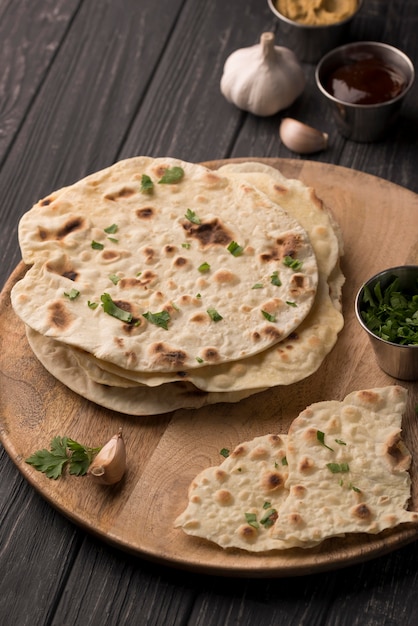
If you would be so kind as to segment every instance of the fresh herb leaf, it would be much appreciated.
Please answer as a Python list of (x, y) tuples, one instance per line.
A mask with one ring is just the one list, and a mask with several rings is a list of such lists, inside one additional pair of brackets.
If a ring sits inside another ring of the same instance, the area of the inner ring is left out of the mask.
[(117, 306), (108, 293), (101, 294), (101, 299), (102, 305), (104, 312), (124, 322), (128, 323), (132, 321), (133, 317), (131, 313)]
[(100, 450), (100, 448), (91, 448), (82, 445), (70, 438), (57, 436), (52, 439), (50, 446), (50, 450), (44, 449), (39, 450), (27, 458), (26, 462), (45, 474), (48, 478), (55, 479), (59, 478), (63, 473), (64, 470), (68, 465), (70, 474), (77, 475), (85, 475), (93, 458)]
[(191, 244), (189, 242), (185, 242), (181, 244), (183, 248), (188, 249), (192, 248), (191, 247)]
[(203, 363), (204, 361), (202, 358), (197, 356), (196, 359), (197, 362), (199, 363)]
[(325, 436), (324, 432), (317, 430), (317, 440), (326, 448), (332, 451), (333, 451), (333, 449), (327, 445), (325, 443)]
[(104, 244), (101, 243), (94, 240), (91, 243), (92, 250), (93, 249), (98, 250), (102, 250), (104, 248)]
[(278, 516), (277, 510), (273, 508), (269, 508), (266, 512), (261, 518), (260, 520), (260, 524), (264, 526), (266, 528), (273, 526)]
[(94, 310), (95, 309), (100, 305), (96, 302), (93, 302), (89, 300), (87, 304), (88, 304), (88, 307)]
[(111, 274), (110, 276), (109, 274), (109, 278), (113, 283), (113, 284), (117, 285), (120, 280), (120, 277), (115, 274)]
[(120, 241), (116, 238), (110, 237), (108, 237), (108, 240), (112, 242), (113, 243), (117, 243)]
[(401, 290), (399, 277), (394, 276), (389, 282), (386, 288), (382, 288), (380, 280), (376, 284), (372, 292), (366, 284), (364, 288), (360, 314), (365, 324), (369, 330), (382, 339), (400, 345), (418, 345), (418, 280), (415, 292), (411, 290), (410, 292)]
[(293, 271), (297, 271), (301, 269), (303, 265), (303, 262), (288, 255), (284, 257), (283, 262), (284, 265), (291, 268)]
[(171, 184), (178, 183), (184, 176), (184, 171), (182, 167), (175, 166), (167, 169), (162, 177), (158, 182), (160, 184)]
[(252, 289), (259, 289), (263, 288), (263, 284), (261, 283), (255, 283), (252, 287)]
[(361, 489), (360, 489), (352, 484), (351, 482), (348, 487), (357, 493), (361, 493)]
[(269, 321), (274, 323), (275, 321), (276, 323), (276, 316), (271, 314), (264, 310), (261, 310), (262, 315)]
[(284, 466), (288, 466), (288, 462), (286, 457), (283, 457), (281, 461), (282, 465)]
[(221, 456), (223, 456), (225, 458), (229, 457), (230, 452), (229, 449), (225, 448), (222, 448), (220, 451)]
[(149, 312), (144, 313), (143, 316), (149, 322), (168, 331), (168, 323), (170, 320), (170, 315), (166, 310), (159, 312), (155, 313)]
[(259, 524), (257, 521), (257, 519), (256, 514), (252, 513), (245, 513), (245, 517), (248, 524), (253, 527), (257, 529), (259, 528)]
[(340, 445), (345, 445), (343, 446), (347, 445), (345, 441), (344, 443), (344, 441), (339, 439), (335, 439), (335, 442)]
[(87, 473), (88, 468), (96, 454), (100, 451), (101, 447), (94, 448), (86, 447), (72, 439), (67, 439), (67, 446), (71, 453), (69, 461), (69, 472), (70, 474), (79, 476)]
[(227, 249), (232, 255), (236, 257), (242, 255), (244, 248), (236, 242), (235, 241), (231, 241), (227, 248)]
[(211, 307), (212, 308), (207, 309), (207, 312), (212, 321), (217, 322), (221, 321), (223, 318), (215, 309)]
[(190, 209), (187, 209), (185, 216), (189, 221), (197, 225), (201, 223), (201, 221), (199, 217), (197, 216), (195, 212)]
[(270, 508), (271, 507), (271, 503), (269, 501), (265, 501), (267, 502), (264, 502), (263, 506), (263, 510), (264, 508), (265, 510)]
[(104, 228), (104, 232), (105, 232), (108, 234), (115, 234), (118, 230), (118, 226), (117, 224), (113, 224), (106, 228)]
[(347, 463), (340, 463), (342, 464), (336, 463), (329, 463), (325, 466), (333, 473), (344, 473), (349, 471), (349, 467)]
[(297, 307), (298, 306), (296, 302), (292, 301), (286, 301), (286, 304), (293, 307)]
[(198, 271), (202, 273), (208, 272), (210, 269), (210, 264), (206, 262), (204, 262), (198, 267)]
[(80, 295), (80, 291), (74, 288), (73, 288), (68, 292), (64, 292), (64, 296), (68, 297), (70, 300), (74, 300), (75, 299)]
[(142, 193), (146, 193), (148, 194), (152, 193), (154, 186), (154, 184), (152, 180), (148, 175), (144, 174), (141, 177), (141, 185), (140, 189)]
[(276, 269), (276, 271), (274, 271), (270, 278), (271, 278), (271, 284), (275, 285), (276, 286), (281, 286), (282, 284), (282, 283), (279, 277), (279, 273)]

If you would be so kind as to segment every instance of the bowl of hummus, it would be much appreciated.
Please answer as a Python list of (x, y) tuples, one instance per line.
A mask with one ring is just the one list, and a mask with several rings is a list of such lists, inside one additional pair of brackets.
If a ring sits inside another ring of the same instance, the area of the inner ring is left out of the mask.
[(327, 52), (344, 42), (348, 35), (352, 20), (357, 15), (361, 8), (364, 0), (268, 0), (269, 8), (278, 19), (280, 44), (291, 48), (301, 62), (316, 63)]

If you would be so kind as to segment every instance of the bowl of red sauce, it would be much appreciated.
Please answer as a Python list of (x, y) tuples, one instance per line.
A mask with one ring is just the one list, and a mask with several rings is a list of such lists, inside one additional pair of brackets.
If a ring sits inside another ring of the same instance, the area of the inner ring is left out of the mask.
[(371, 142), (383, 139), (398, 117), (402, 104), (414, 81), (415, 73), (413, 64), (407, 55), (400, 50), (385, 43), (369, 42), (355, 42), (336, 48), (328, 53), (319, 61), (315, 72), (316, 84), (328, 102), (340, 133), (347, 138), (359, 142)]

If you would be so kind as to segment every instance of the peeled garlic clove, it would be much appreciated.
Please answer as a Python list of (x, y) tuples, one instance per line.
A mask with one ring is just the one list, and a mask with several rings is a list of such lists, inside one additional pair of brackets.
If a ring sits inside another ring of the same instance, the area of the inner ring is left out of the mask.
[(279, 133), (282, 143), (291, 151), (302, 154), (308, 154), (324, 150), (328, 144), (328, 134), (320, 131), (299, 121), (292, 118), (284, 118), (281, 123)]
[(121, 430), (118, 431), (101, 449), (92, 462), (89, 467), (88, 472), (97, 482), (108, 485), (115, 484), (121, 480), (126, 470), (126, 452)]

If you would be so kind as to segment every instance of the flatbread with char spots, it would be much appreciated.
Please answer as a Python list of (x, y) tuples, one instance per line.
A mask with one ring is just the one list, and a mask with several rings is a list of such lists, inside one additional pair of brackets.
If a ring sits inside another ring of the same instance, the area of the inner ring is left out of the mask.
[(202, 166), (174, 159), (136, 157), (118, 163), (41, 200), (20, 220), (19, 237), (23, 260), (33, 266), (12, 290), (12, 305), (21, 319), (36, 332), (87, 352), (104, 361), (133, 372), (172, 372), (197, 369), (247, 358), (263, 351), (290, 335), (310, 313), (317, 292), (318, 274), (316, 256), (306, 231), (295, 218), (252, 185), (225, 177)]
[(287, 435), (267, 435), (237, 446), (230, 456), (218, 466), (205, 469), (191, 482), (187, 506), (175, 521), (175, 526), (190, 535), (209, 540), (224, 548), (239, 548), (254, 552), (314, 547), (329, 537), (341, 537), (349, 533), (378, 533), (403, 523), (418, 523), (418, 512), (408, 510), (411, 482), (409, 471), (411, 457), (401, 438), (401, 421), (406, 407), (407, 389), (396, 385), (352, 392), (342, 401), (323, 401), (309, 406), (292, 422)]

